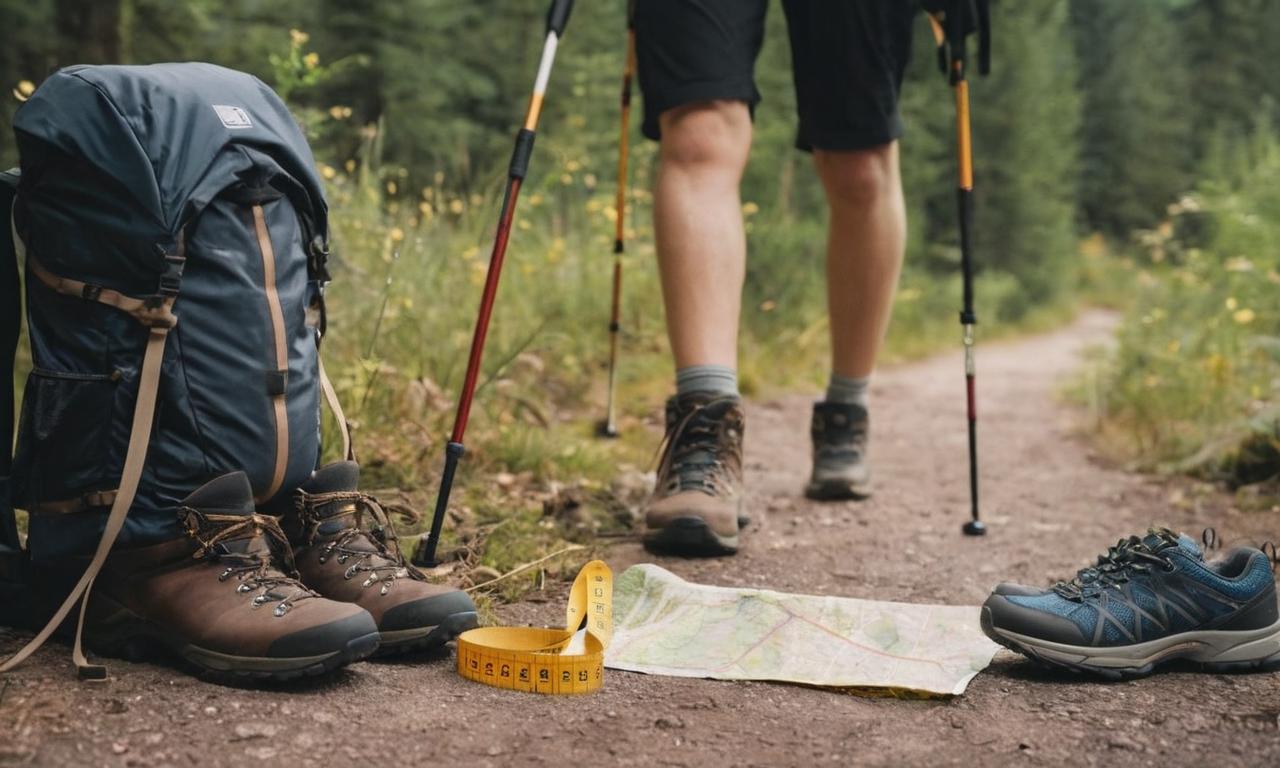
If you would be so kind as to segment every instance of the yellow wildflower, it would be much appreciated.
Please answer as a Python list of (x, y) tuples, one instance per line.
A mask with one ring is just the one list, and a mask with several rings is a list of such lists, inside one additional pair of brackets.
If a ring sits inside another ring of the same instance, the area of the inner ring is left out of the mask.
[(1238, 310), (1233, 313), (1233, 320), (1238, 324), (1245, 325), (1251, 323), (1255, 318), (1255, 313), (1252, 309), (1244, 308)]

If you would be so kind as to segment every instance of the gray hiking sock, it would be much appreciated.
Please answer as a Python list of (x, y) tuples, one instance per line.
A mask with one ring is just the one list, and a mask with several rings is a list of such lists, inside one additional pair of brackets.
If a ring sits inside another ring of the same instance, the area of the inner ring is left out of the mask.
[(682, 396), (694, 393), (734, 396), (739, 396), (737, 374), (735, 369), (720, 365), (695, 365), (678, 369), (676, 375), (677, 395)]
[(867, 408), (867, 394), (870, 377), (856, 378), (849, 378), (832, 372), (826, 392), (825, 401), (831, 403), (850, 404)]

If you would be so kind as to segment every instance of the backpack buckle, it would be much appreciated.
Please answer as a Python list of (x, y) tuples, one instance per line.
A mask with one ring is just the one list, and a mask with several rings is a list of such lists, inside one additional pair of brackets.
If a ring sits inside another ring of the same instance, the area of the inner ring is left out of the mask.
[(178, 294), (185, 265), (186, 257), (178, 254), (165, 254), (166, 267), (159, 280), (159, 295), (168, 298), (174, 298)]

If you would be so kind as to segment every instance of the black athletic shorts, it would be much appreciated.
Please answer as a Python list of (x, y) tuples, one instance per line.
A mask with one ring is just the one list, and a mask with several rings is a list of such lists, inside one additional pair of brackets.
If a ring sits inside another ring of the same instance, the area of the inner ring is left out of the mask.
[[(903, 134), (897, 101), (909, 53), (917, 0), (782, 0), (788, 23), (799, 117), (798, 149), (855, 150), (886, 144)], [(740, 100), (753, 109), (760, 99), (752, 71), (763, 41), (767, 0), (638, 0), (635, 12), (639, 80), (645, 101), (644, 136), (660, 139), (659, 114), (692, 101)]]

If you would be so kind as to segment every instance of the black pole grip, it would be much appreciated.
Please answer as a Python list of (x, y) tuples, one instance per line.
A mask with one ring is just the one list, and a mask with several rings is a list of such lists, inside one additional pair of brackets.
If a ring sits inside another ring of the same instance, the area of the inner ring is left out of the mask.
[(509, 165), (509, 178), (516, 179), (524, 179), (527, 173), (537, 133), (528, 129), (522, 128), (517, 135), (513, 152)]
[(548, 12), (546, 26), (548, 34), (554, 32), (558, 38), (562, 37), (573, 7), (574, 0), (553, 0), (552, 4)]

